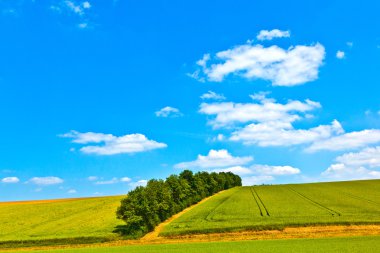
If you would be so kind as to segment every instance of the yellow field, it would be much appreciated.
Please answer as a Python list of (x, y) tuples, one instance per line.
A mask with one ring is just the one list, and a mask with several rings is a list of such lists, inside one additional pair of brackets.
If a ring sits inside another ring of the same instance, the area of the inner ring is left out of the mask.
[(16, 202), (4, 202), (0, 203), (0, 241), (18, 240), (36, 240), (66, 238), (91, 237), (101, 237), (108, 238), (117, 236), (113, 231), (116, 226), (124, 224), (116, 218), (115, 212), (120, 203), (121, 196), (113, 196), (110, 197), (51, 200)]

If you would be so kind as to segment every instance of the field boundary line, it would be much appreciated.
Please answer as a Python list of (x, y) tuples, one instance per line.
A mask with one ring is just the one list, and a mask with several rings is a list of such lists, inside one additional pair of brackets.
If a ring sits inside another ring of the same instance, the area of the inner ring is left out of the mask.
[(263, 216), (263, 213), (259, 204), (254, 193), (252, 189), (252, 187), (250, 187), (250, 190), (253, 197), (255, 201), (257, 206), (258, 206), (260, 213), (261, 216)]
[(288, 186), (286, 187), (291, 191), (292, 191), (301, 197), (307, 200), (317, 206), (326, 210), (331, 214), (334, 216), (336, 215), (341, 216), (341, 213), (338, 212), (323, 205), (315, 201), (308, 197), (293, 189), (292, 187)]
[(257, 196), (259, 200), (263, 206), (266, 212), (267, 216), (270, 216), (269, 212), (266, 207), (264, 203), (261, 198), (257, 192), (254, 188), (254, 186), (251, 187)]
[(205, 202), (211, 198), (223, 193), (227, 191), (225, 190), (223, 190), (219, 192), (202, 200), (199, 202), (189, 207), (174, 215), (165, 221), (156, 226), (154, 230), (143, 236), (143, 237), (138, 240), (143, 241), (150, 241), (158, 238), (161, 236), (159, 236), (165, 226), (172, 222), (174, 220), (178, 218), (194, 208), (200, 205)]

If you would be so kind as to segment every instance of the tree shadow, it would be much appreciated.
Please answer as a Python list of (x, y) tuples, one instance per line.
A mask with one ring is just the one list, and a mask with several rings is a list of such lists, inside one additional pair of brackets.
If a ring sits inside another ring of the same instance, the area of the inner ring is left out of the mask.
[(114, 233), (118, 234), (122, 236), (125, 236), (129, 234), (127, 230), (127, 226), (125, 225), (118, 225), (114, 228), (113, 233)]

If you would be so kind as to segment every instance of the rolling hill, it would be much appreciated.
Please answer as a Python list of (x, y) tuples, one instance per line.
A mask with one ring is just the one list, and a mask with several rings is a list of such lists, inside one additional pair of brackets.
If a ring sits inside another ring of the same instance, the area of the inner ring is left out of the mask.
[(113, 196), (111, 197), (88, 198), (76, 199), (69, 199), (38, 201), (12, 202), (6, 202), (0, 203), (0, 241), (23, 240), (38, 240), (68, 238), (93, 237), (100, 238), (110, 238), (115, 237), (115, 233), (112, 232), (116, 226), (123, 223), (116, 219), (115, 211), (120, 204), (121, 196)]
[(234, 188), (216, 195), (208, 201), (197, 206), (177, 219), (168, 224), (160, 234), (165, 236), (198, 233), (221, 232), (243, 230), (254, 230), (281, 229), (288, 226), (328, 225), (339, 224), (345, 225), (350, 224), (380, 224), (380, 180), (361, 181), (283, 185), (258, 186)]

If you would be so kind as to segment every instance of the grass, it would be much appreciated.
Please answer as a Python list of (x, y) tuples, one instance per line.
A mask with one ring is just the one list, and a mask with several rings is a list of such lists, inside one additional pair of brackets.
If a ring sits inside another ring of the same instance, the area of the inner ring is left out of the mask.
[(0, 203), (0, 247), (10, 243), (13, 245), (19, 244), (26, 245), (33, 244), (32, 241), (40, 244), (44, 243), (49, 245), (60, 244), (67, 242), (71, 242), (75, 243), (82, 242), (99, 242), (109, 240), (117, 236), (114, 232), (116, 226), (124, 224), (123, 222), (116, 219), (116, 210), (120, 203), (121, 196), (115, 196), (111, 197), (107, 197), (45, 201), (38, 201), (5, 203)]
[(183, 244), (140, 245), (126, 246), (121, 247), (95, 248), (66, 249), (58, 250), (39, 250), (33, 252), (42, 253), (46, 252), (53, 253), (122, 253), (126, 252), (131, 253), (159, 253), (163, 252), (168, 253), (180, 253), (184, 252), (189, 253), (212, 253), (217, 252), (232, 253), (269, 252), (267, 253), (280, 252), (323, 252), (327, 253), (332, 252), (380, 252), (380, 237), (351, 237), (349, 238), (334, 238), (312, 239), (271, 240), (261, 241), (222, 242), (201, 243)]
[(353, 224), (380, 224), (380, 180), (368, 180), (362, 181), (284, 185), (245, 187), (235, 188), (224, 192), (199, 205), (167, 225), (160, 234), (166, 236), (197, 233), (224, 232), (228, 231), (249, 230), (282, 229), (287, 226), (328, 225), (342, 224), (346, 225)]

